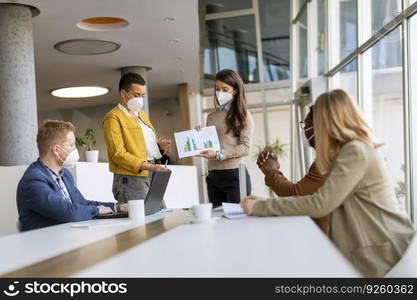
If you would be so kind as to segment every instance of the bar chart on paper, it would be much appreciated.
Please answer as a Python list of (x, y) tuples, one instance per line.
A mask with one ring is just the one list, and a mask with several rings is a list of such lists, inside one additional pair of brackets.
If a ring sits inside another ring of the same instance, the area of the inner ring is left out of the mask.
[(210, 127), (205, 127), (200, 131), (194, 130), (196, 129), (186, 131), (178, 132), (174, 134), (175, 139), (177, 147), (179, 158), (182, 158), (196, 155), (200, 153), (205, 150), (209, 150), (220, 151), (220, 145), (217, 133), (215, 126), (208, 126)]

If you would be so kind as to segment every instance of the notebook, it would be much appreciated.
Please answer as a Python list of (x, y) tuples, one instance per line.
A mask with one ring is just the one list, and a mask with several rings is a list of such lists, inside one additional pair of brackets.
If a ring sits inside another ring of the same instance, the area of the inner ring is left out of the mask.
[(222, 205), (224, 213), (224, 216), (229, 219), (243, 218), (248, 217), (245, 213), (243, 209), (240, 205), (240, 204), (231, 203), (227, 203), (223, 202)]

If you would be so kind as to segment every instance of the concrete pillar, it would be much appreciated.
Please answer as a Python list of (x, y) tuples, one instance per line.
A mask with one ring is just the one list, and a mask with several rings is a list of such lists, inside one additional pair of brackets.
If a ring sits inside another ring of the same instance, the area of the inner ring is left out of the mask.
[(121, 77), (122, 76), (128, 73), (136, 73), (142, 76), (146, 83), (146, 93), (144, 99), (144, 104), (143, 109), (148, 115), (149, 117), (149, 105), (148, 90), (148, 86), (149, 84), (147, 78), (147, 74), (151, 69), (150, 67), (142, 66), (130, 66), (128, 67), (123, 67), (120, 69), (121, 73)]
[(33, 34), (32, 29), (32, 13), (36, 14), (40, 12), (29, 6), (17, 4), (4, 3), (0, 3), (0, 141), (0, 165), (5, 166), (20, 165), (24, 165), (36, 160), (38, 153), (36, 142), (36, 137), (38, 125), (37, 116), (35, 71), (34, 62)]

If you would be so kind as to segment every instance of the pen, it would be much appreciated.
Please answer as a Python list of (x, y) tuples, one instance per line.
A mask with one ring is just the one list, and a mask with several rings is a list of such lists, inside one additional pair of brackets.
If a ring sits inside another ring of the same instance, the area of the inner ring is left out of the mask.
[(168, 158), (165, 163), (165, 167), (166, 169), (168, 162)]

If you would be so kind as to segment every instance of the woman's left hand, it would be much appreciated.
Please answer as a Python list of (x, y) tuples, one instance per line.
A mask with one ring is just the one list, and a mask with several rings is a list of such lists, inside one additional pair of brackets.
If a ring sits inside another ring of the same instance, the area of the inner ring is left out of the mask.
[(206, 150), (204, 151), (203, 151), (199, 154), (195, 156), (200, 157), (202, 157), (208, 159), (215, 159), (216, 157), (216, 152), (212, 150)]
[(253, 206), (259, 201), (263, 201), (267, 199), (264, 198), (255, 196), (248, 196), (243, 199), (242, 199), (240, 204), (243, 209), (247, 215), (252, 215), (253, 210)]

